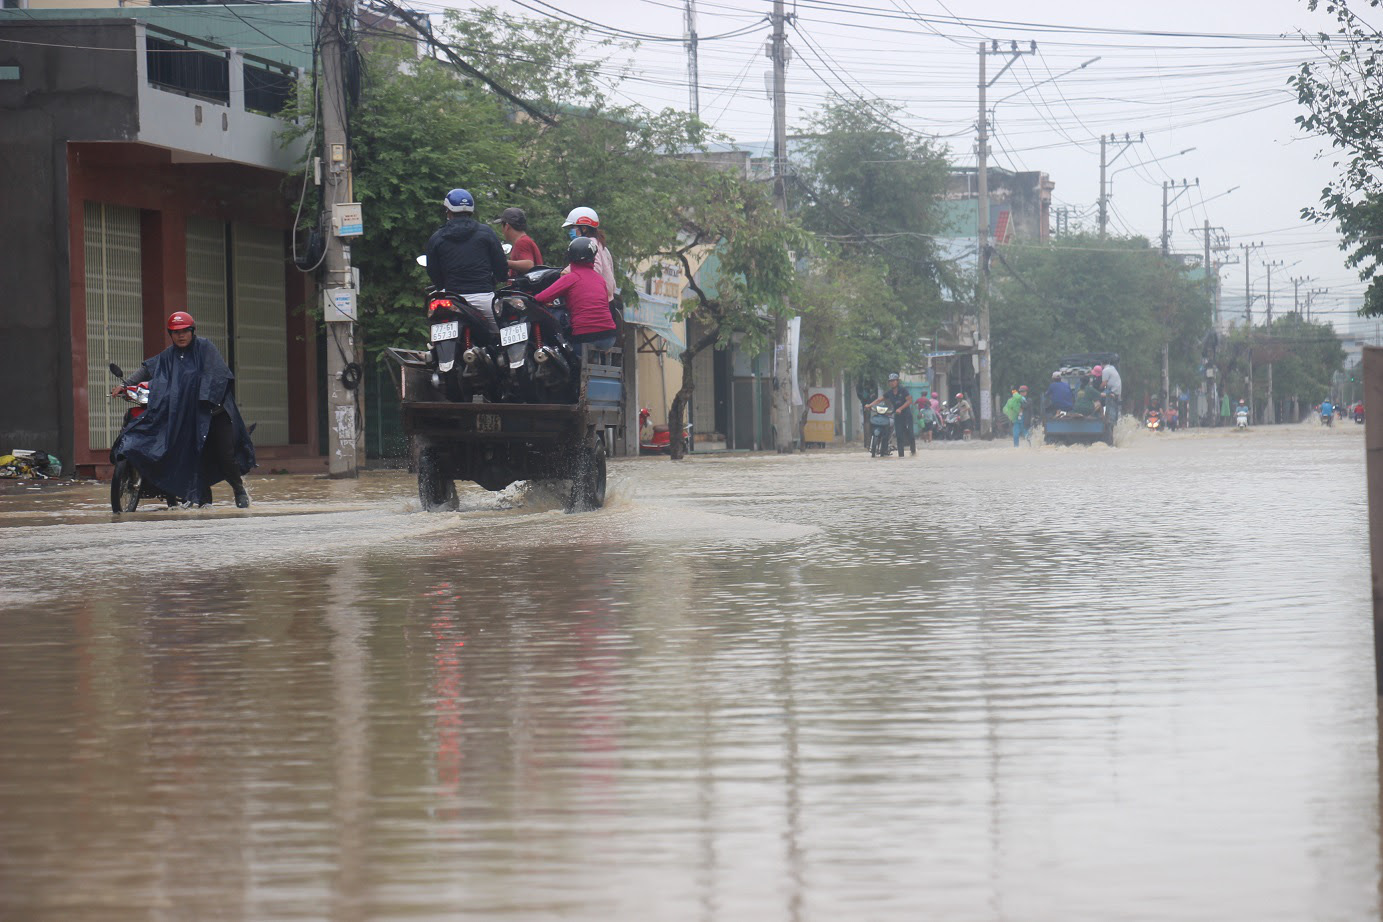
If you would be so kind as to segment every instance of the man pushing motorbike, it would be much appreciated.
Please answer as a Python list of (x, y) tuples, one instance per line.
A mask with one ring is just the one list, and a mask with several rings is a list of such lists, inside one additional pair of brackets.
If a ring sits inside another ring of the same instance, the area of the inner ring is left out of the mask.
[(126, 387), (149, 381), (148, 408), (122, 432), (114, 452), (127, 458), (147, 481), (169, 496), (177, 497), (191, 504), (205, 505), (211, 502), (211, 486), (224, 480), (232, 487), (237, 508), (248, 508), (251, 500), (241, 477), (255, 466), (254, 449), (234, 397), (234, 376), (212, 341), (196, 336), (195, 319), (184, 310), (171, 314), (167, 327), (172, 344), (158, 355), (145, 360), (137, 370), (123, 379)]

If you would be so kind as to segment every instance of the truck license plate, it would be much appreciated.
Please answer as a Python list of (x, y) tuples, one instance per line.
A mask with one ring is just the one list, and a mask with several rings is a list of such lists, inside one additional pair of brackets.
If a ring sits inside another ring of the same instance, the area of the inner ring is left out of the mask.
[(519, 343), (526, 342), (528, 338), (528, 323), (519, 323), (505, 327), (500, 330), (501, 345), (507, 346)]
[(497, 414), (478, 414), (476, 418), (476, 430), (482, 432), (499, 432), (501, 428), (501, 417)]
[(431, 325), (431, 332), (430, 341), (434, 343), (458, 339), (459, 333), (459, 321), (442, 323)]

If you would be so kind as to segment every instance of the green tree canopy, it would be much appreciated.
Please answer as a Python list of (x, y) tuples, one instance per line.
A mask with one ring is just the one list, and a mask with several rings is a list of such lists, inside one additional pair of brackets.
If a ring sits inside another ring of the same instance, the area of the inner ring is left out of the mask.
[(1169, 262), (1144, 238), (1100, 238), (1090, 233), (1062, 237), (1051, 245), (1003, 247), (1004, 260), (995, 264), (991, 325), (995, 390), (1000, 393), (1022, 384), (1041, 390), (1062, 355), (1085, 352), (1117, 352), (1125, 397), (1160, 393), (1162, 349), (1168, 343), (1172, 383), (1199, 382), (1200, 339), (1210, 327), (1210, 303), (1200, 283), (1189, 278), (1179, 263)]
[(1341, 172), (1322, 191), (1319, 206), (1303, 208), (1303, 216), (1319, 222), (1336, 221), (1342, 234), (1341, 248), (1349, 252), (1345, 264), (1358, 269), (1360, 278), (1367, 283), (1363, 313), (1373, 315), (1383, 314), (1383, 277), (1379, 277), (1383, 254), (1383, 34), (1359, 16), (1355, 9), (1365, 6), (1373, 10), (1383, 5), (1383, 0), (1308, 0), (1307, 7), (1313, 11), (1321, 5), (1336, 18), (1336, 33), (1309, 36), (1319, 55), (1303, 64), (1290, 81), (1307, 113), (1296, 118), (1300, 127), (1329, 139), (1339, 158), (1332, 164)]
[[(482, 8), (449, 12), (439, 35), (475, 66), (555, 118), (552, 124), (530, 117), (488, 87), (441, 60), (417, 56), (411, 43), (379, 39), (363, 55), (360, 99), (350, 118), (355, 197), (364, 205), (365, 233), (352, 247), (352, 263), (361, 270), (360, 323), (370, 353), (392, 345), (415, 345), (425, 339), (425, 314), (420, 305), (428, 277), (414, 261), (444, 217), (440, 203), (447, 190), (464, 186), (475, 196), (479, 220), (493, 220), (505, 206), (522, 207), (548, 264), (565, 264), (566, 234), (560, 225), (571, 208), (582, 204), (597, 209), (627, 296), (637, 296), (627, 276), (642, 258), (674, 246), (681, 228), (677, 205), (694, 200), (696, 177), (688, 161), (675, 155), (702, 145), (703, 127), (687, 114), (608, 106), (606, 93), (623, 72), (600, 61), (580, 63), (577, 51), (590, 45), (574, 25), (548, 19), (516, 19)], [(310, 116), (314, 106), (306, 93), (298, 115)], [(308, 116), (296, 134), (308, 135), (313, 120)]]
[(950, 169), (946, 149), (902, 130), (893, 118), (897, 108), (879, 100), (866, 104), (833, 96), (821, 111), (809, 119), (805, 137), (794, 156), (801, 180), (793, 187), (803, 223), (824, 245), (818, 246), (803, 284), (805, 363), (808, 368), (844, 370), (865, 380), (883, 380), (888, 373), (917, 367), (923, 342), (947, 312), (946, 301), (965, 299), (969, 287), (959, 271), (942, 257), (935, 241), (943, 226), (938, 204), (945, 191)]

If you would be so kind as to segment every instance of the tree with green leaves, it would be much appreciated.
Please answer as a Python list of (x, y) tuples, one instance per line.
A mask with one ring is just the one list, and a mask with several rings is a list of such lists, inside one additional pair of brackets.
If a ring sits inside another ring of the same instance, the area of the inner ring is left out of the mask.
[[(1217, 373), (1225, 390), (1233, 399), (1247, 398), (1258, 414), (1270, 401), (1276, 404), (1296, 400), (1312, 406), (1331, 392), (1334, 376), (1344, 367), (1345, 353), (1332, 325), (1326, 322), (1304, 320), (1297, 312), (1274, 318), (1272, 325), (1262, 324), (1251, 328), (1236, 327), (1217, 351)], [(1271, 364), (1273, 368), (1273, 392), (1269, 394), (1266, 367)]]
[(696, 191), (675, 210), (680, 224), (679, 238), (656, 256), (680, 264), (691, 296), (685, 299), (678, 315), (700, 333), (681, 352), (682, 382), (669, 408), (668, 424), (672, 439), (670, 454), (675, 461), (685, 456), (682, 420), (695, 388), (694, 359), (703, 349), (728, 346), (733, 336), (740, 335), (740, 347), (754, 355), (770, 344), (775, 318), (784, 312), (797, 280), (792, 253), (805, 251), (810, 239), (792, 219), (779, 213), (767, 188), (737, 173), (704, 163), (695, 169)]
[[(365, 208), (365, 234), (352, 247), (353, 264), (361, 270), (360, 325), (369, 352), (425, 341), (425, 313), (421, 304), (428, 277), (415, 261), (431, 233), (444, 222), (440, 201), (450, 188), (465, 187), (475, 196), (479, 220), (494, 219), (505, 206), (524, 207), (532, 234), (549, 262), (563, 263), (567, 239), (561, 223), (571, 208), (582, 204), (597, 209), (627, 297), (637, 297), (628, 274), (644, 258), (674, 246), (681, 228), (676, 207), (695, 196), (693, 166), (679, 155), (702, 144), (703, 128), (693, 117), (669, 110), (657, 114), (631, 107), (610, 107), (605, 92), (623, 73), (604, 62), (577, 59), (585, 37), (574, 25), (550, 19), (516, 19), (484, 8), (449, 12), (438, 36), (475, 66), (551, 119), (534, 118), (442, 58), (418, 57), (410, 43), (377, 39), (362, 57), (360, 101), (350, 119), (355, 195)], [(303, 118), (297, 135), (310, 132), (311, 118)], [(299, 115), (311, 114), (311, 102), (305, 99)]]
[(1161, 392), (1162, 349), (1168, 343), (1172, 381), (1199, 381), (1200, 339), (1211, 325), (1211, 305), (1201, 283), (1189, 277), (1179, 263), (1169, 262), (1144, 238), (1101, 238), (1088, 233), (1063, 237), (1049, 245), (1004, 247), (1004, 260), (996, 264), (991, 315), (991, 331), (996, 389), (1026, 385), (1041, 390), (1062, 355), (1086, 352), (1117, 352), (1126, 401), (1135, 395)]
[(1307, 36), (1317, 52), (1317, 59), (1306, 61), (1289, 81), (1306, 113), (1295, 120), (1302, 128), (1329, 139), (1339, 158), (1332, 165), (1341, 172), (1323, 189), (1319, 205), (1302, 209), (1303, 217), (1319, 222), (1336, 221), (1342, 234), (1341, 248), (1349, 253), (1345, 264), (1358, 269), (1361, 280), (1368, 282), (1362, 314), (1383, 315), (1383, 183), (1383, 34), (1359, 15), (1358, 8), (1379, 9), (1383, 0), (1306, 0), (1309, 11), (1322, 7), (1336, 18), (1336, 32)]
[(877, 99), (867, 105), (833, 96), (811, 120), (794, 159), (801, 164), (792, 190), (804, 226), (821, 240), (803, 282), (803, 362), (805, 369), (841, 369), (863, 381), (883, 381), (889, 372), (917, 368), (926, 335), (938, 326), (950, 301), (964, 301), (970, 284), (941, 254), (935, 242), (944, 225), (938, 204), (945, 192), (950, 166), (945, 148), (901, 130), (893, 117), (896, 107)]

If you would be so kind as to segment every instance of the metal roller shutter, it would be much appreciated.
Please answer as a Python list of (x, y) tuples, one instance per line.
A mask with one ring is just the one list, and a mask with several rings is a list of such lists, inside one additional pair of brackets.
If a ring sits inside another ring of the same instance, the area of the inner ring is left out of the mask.
[(258, 445), (287, 445), (289, 440), (285, 268), (285, 249), (282, 231), (236, 223), (232, 229), (235, 365), (237, 400), (246, 424), (257, 424), (253, 441)]
[(227, 337), (227, 308), (228, 290), (226, 244), (226, 224), (202, 217), (189, 217), (186, 224), (186, 257), (187, 309), (197, 321), (197, 335), (212, 341), (227, 360), (231, 359)]
[(108, 449), (120, 430), (127, 403), (105, 398), (116, 381), (107, 368), (114, 361), (127, 373), (136, 370), (143, 360), (140, 214), (139, 209), (88, 202), (84, 203), (84, 226), (88, 431), (90, 448)]

